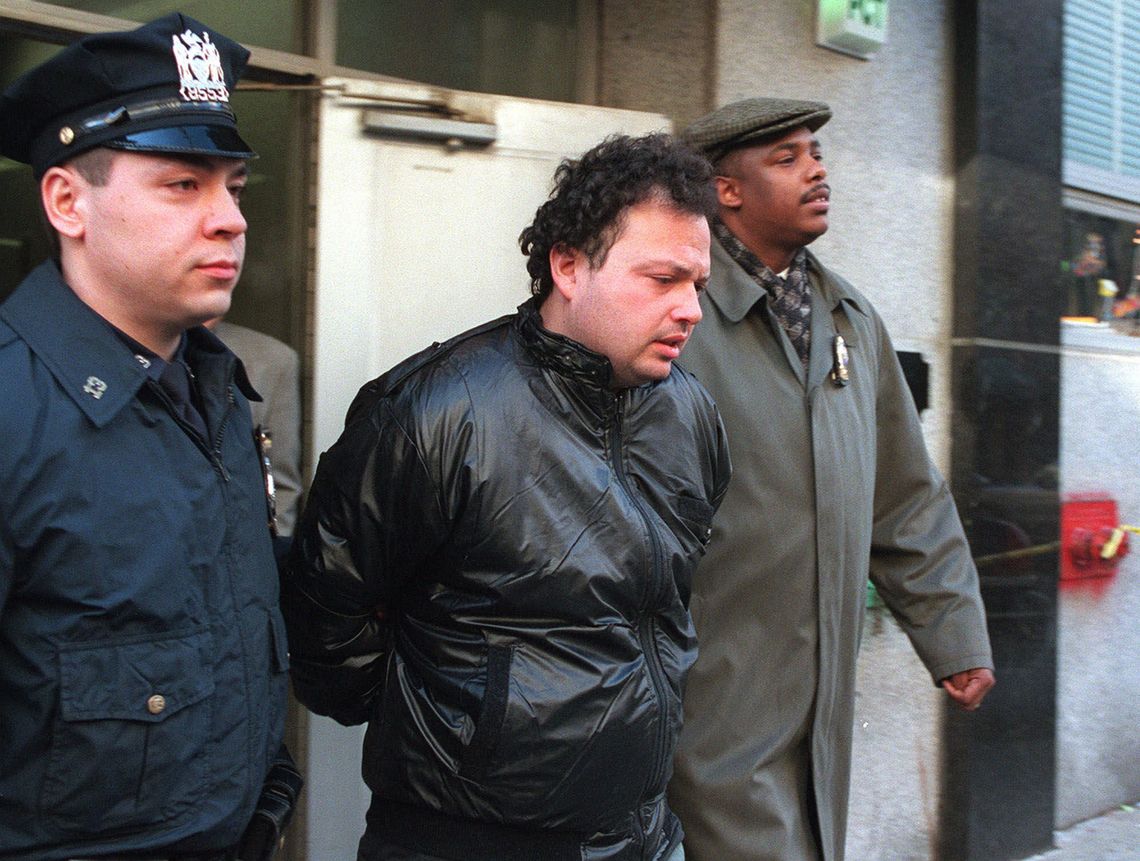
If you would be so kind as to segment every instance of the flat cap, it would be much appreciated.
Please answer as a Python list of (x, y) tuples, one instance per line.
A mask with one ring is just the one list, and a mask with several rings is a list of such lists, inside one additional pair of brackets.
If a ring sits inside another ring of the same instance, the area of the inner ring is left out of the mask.
[(829, 106), (821, 102), (759, 97), (730, 103), (696, 120), (684, 130), (681, 136), (688, 144), (701, 151), (714, 162), (732, 150), (747, 145), (753, 145), (803, 126), (814, 132), (828, 121), (832, 115)]
[(86, 35), (16, 80), (0, 96), (0, 154), (32, 165), (37, 178), (50, 168), (97, 146), (140, 152), (188, 153), (250, 159), (255, 154), (239, 135), (229, 97), (250, 55), (244, 47), (189, 17), (175, 12), (134, 30)]

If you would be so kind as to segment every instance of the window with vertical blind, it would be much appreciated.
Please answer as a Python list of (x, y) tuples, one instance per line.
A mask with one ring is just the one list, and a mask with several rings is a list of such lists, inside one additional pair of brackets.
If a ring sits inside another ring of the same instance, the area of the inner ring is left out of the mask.
[(1063, 178), (1066, 185), (1125, 200), (1140, 202), (1140, 0), (1065, 0), (1063, 24), (1063, 97), (1062, 118)]

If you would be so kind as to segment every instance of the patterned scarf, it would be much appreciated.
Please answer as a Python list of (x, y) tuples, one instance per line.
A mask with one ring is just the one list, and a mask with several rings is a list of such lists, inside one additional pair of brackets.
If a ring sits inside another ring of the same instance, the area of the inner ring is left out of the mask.
[(797, 251), (788, 270), (786, 278), (782, 279), (760, 260), (718, 219), (713, 225), (713, 232), (730, 256), (771, 298), (770, 307), (788, 336), (806, 370), (810, 353), (810, 334), (811, 292), (807, 275), (806, 252), (803, 248)]

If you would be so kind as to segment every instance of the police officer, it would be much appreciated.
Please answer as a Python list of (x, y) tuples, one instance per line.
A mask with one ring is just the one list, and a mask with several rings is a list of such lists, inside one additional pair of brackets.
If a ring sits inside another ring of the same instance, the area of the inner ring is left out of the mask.
[(225, 313), (243, 262), (246, 225), (239, 204), (252, 151), (239, 135), (229, 100), (249, 52), (193, 19), (174, 14), (134, 30), (84, 37), (12, 84), (0, 99), (0, 153), (33, 166), (47, 222), (58, 241), (58, 257), (37, 267), (0, 308), (0, 739), (0, 859), (223, 859), (268, 857), (300, 784), (282, 747), (287, 660), (260, 460), (253, 441), (248, 400), (257, 399), (238, 360), (200, 323)]

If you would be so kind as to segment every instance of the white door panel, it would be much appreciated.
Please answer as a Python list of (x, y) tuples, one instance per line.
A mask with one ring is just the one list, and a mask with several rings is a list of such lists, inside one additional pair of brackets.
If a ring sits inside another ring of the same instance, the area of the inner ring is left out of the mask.
[[(511, 312), (529, 295), (525, 261), (516, 240), (549, 193), (553, 171), (562, 158), (578, 154), (616, 131), (637, 134), (668, 127), (662, 115), (462, 93), (452, 100), (470, 115), (495, 125), (498, 139), (490, 147), (449, 149), (443, 142), (388, 138), (362, 130), (362, 113), (379, 106), (360, 97), (368, 94), (389, 99), (399, 95), (399, 85), (355, 81), (346, 93), (324, 96), (321, 109), (314, 384), (314, 442), (317, 452), (329, 447), (339, 433), (346, 408), (359, 386), (410, 354), (496, 316)], [(410, 96), (422, 97), (425, 87), (409, 84)]]

